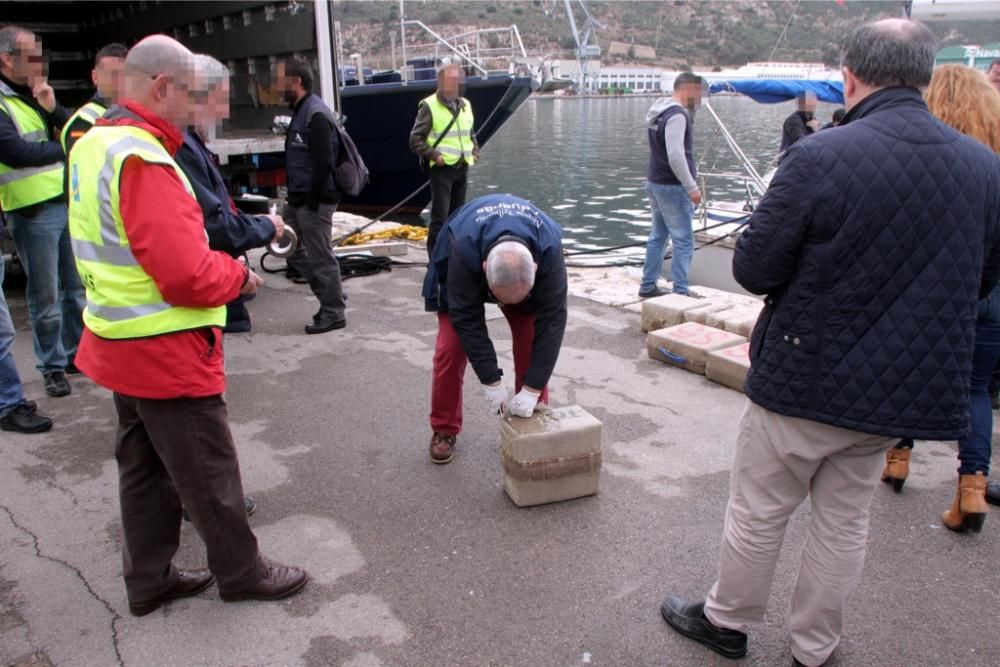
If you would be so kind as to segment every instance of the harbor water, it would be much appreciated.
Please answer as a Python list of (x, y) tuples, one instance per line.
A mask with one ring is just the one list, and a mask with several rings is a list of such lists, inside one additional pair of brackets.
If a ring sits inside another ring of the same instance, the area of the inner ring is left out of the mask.
[[(644, 186), (649, 154), (644, 118), (655, 97), (599, 97), (581, 98), (531, 97), (483, 149), (481, 162), (470, 172), (469, 199), (493, 192), (509, 192), (533, 201), (563, 226), (565, 247), (570, 250), (595, 249), (646, 241), (650, 217)], [(738, 96), (713, 96), (710, 103), (759, 172), (764, 174), (773, 164), (779, 145), (783, 120), (796, 109), (793, 102), (765, 105)], [(742, 173), (741, 166), (718, 131), (718, 125), (706, 109), (700, 109), (695, 116), (694, 155), (700, 171)], [(709, 178), (707, 197), (713, 200), (741, 202), (747, 197), (743, 178), (721, 179)], [(816, 116), (824, 123), (828, 122), (835, 107), (821, 103)]]

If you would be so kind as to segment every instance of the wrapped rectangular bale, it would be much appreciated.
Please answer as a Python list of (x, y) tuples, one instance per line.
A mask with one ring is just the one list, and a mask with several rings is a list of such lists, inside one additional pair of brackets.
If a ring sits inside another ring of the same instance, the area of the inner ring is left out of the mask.
[(685, 311), (705, 306), (704, 300), (678, 294), (670, 294), (645, 300), (642, 305), (641, 328), (643, 332), (647, 332), (683, 323)]
[(759, 307), (737, 307), (708, 315), (705, 322), (709, 326), (732, 332), (745, 337), (749, 337), (758, 318), (763, 305)]
[(647, 336), (647, 350), (649, 358), (662, 361), (702, 375), (705, 371), (708, 354), (713, 351), (746, 343), (746, 338), (736, 334), (693, 322), (688, 323), (651, 332)]
[(532, 506), (592, 495), (598, 492), (601, 463), (601, 422), (577, 405), (552, 409), (536, 410), (532, 417), (525, 419), (505, 414), (501, 420), (501, 438), (502, 484), (509, 497), (519, 507)]
[(749, 342), (743, 344), (714, 351), (709, 353), (705, 373), (709, 379), (737, 390), (741, 391), (750, 367), (749, 350)]
[(709, 317), (713, 315), (732, 310), (735, 306), (731, 303), (719, 301), (708, 301), (702, 300), (703, 306), (689, 310), (684, 312), (684, 322), (694, 322), (702, 324), (706, 324)]

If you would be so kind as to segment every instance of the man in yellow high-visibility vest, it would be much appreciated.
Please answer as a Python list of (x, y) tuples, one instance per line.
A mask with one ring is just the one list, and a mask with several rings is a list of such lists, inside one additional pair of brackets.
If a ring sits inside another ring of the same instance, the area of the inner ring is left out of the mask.
[(27, 302), (38, 369), (44, 376), (46, 393), (54, 398), (72, 393), (65, 372), (76, 372), (74, 360), (82, 330), (83, 288), (75, 267), (67, 225), (67, 214), (63, 196), (63, 149), (56, 139), (58, 130), (70, 115), (57, 102), (51, 86), (47, 84), (40, 40), (30, 31), (14, 26), (0, 28), (0, 204), (20, 260), (27, 274)]
[(458, 64), (449, 64), (438, 71), (438, 86), (435, 93), (421, 100), (409, 142), (410, 149), (428, 163), (431, 194), (431, 215), (427, 243), (428, 256), (432, 253), (438, 234), (451, 213), (464, 205), (466, 197), (468, 169), (479, 157), (479, 148), (474, 131), (474, 118), (471, 103), (460, 94), (464, 84), (464, 72)]
[[(70, 227), (76, 260), (87, 289), (86, 324), (79, 355), (80, 368), (99, 385), (113, 391), (118, 423), (115, 445), (122, 519), (124, 576), (131, 614), (148, 615), (170, 600), (195, 595), (217, 580), (221, 597), (227, 601), (282, 598), (300, 591), (308, 579), (304, 570), (264, 562), (246, 516), (238, 459), (227, 417), (221, 328), (225, 322), (225, 304), (240, 294), (254, 294), (262, 281), (246, 266), (222, 252), (210, 251), (201, 210), (190, 182), (173, 157), (183, 140), (182, 128), (192, 122), (193, 55), (175, 40), (160, 35), (143, 39), (127, 54), (124, 98), (78, 141), (70, 155)], [(180, 570), (172, 562), (179, 544), (182, 502), (205, 543), (209, 570)]]
[(116, 103), (122, 92), (124, 73), (124, 63), (128, 50), (123, 43), (111, 43), (98, 50), (95, 59), (94, 68), (90, 74), (95, 87), (95, 94), (86, 104), (75, 111), (64, 125), (60, 137), (60, 141), (67, 156), (78, 139), (83, 136), (106, 111), (110, 105)]

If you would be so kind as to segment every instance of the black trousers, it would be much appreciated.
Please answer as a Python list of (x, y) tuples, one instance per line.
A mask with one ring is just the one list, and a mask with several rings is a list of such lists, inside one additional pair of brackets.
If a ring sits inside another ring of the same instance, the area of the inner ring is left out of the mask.
[(431, 212), (427, 243), (428, 256), (432, 253), (438, 234), (452, 212), (464, 205), (467, 191), (467, 182), (468, 166), (463, 162), (458, 166), (431, 167), (429, 176), (431, 193)]
[(140, 603), (154, 599), (172, 585), (178, 575), (172, 561), (179, 545), (182, 505), (187, 508), (193, 524), (206, 545), (209, 568), (216, 577), (220, 590), (236, 591), (256, 583), (267, 571), (259, 554), (257, 542), (247, 520), (238, 460), (229, 428), (225, 402), (221, 396), (160, 400), (142, 399), (114, 393), (114, 400), (119, 420), (115, 449), (119, 472), (119, 490), (123, 531), (123, 572), (129, 602)]
[(336, 209), (336, 204), (321, 204), (316, 212), (305, 206), (285, 206), (283, 219), (292, 227), (298, 236), (299, 244), (295, 252), (286, 261), (287, 265), (306, 278), (320, 305), (317, 319), (318, 323), (342, 322), (345, 318), (345, 303), (342, 288), (339, 263), (332, 250), (332, 216)]

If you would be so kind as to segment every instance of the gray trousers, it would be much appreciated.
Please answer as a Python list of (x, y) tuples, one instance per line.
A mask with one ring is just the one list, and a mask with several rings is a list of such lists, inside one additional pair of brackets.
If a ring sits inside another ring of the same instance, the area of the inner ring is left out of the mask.
[(789, 517), (808, 495), (811, 501), (812, 516), (791, 603), (789, 623), (793, 655), (806, 666), (824, 663), (841, 640), (845, 603), (857, 585), (864, 563), (869, 522), (869, 508), (878, 480), (885, 451), (899, 439), (867, 434), (774, 413), (748, 401), (741, 421), (733, 467), (720, 556), (719, 575), (706, 600), (705, 613), (711, 622), (723, 628), (742, 630), (746, 625), (763, 621), (774, 574)]
[(331, 248), (332, 236), (332, 216), (336, 209), (335, 204), (321, 204), (316, 212), (304, 206), (286, 206), (283, 215), (284, 221), (292, 227), (298, 236), (299, 244), (295, 252), (287, 259), (286, 264), (306, 278), (312, 291), (319, 301), (320, 307), (315, 321), (324, 323), (344, 321), (345, 317), (345, 308), (339, 263)]

